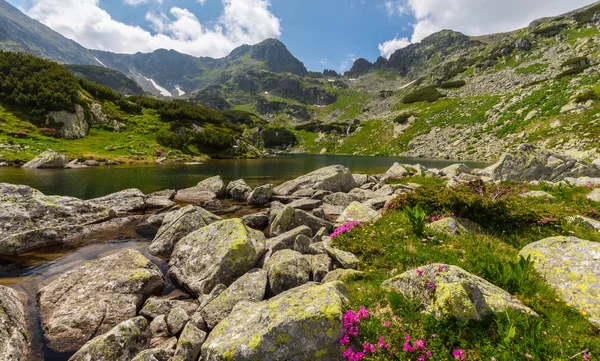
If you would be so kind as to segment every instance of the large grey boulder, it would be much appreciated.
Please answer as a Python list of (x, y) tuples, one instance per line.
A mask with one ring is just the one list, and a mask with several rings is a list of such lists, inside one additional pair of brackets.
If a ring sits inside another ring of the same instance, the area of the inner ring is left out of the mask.
[(200, 311), (209, 329), (212, 329), (220, 322), (230, 314), (236, 304), (243, 301), (256, 302), (262, 301), (265, 295), (267, 284), (267, 271), (260, 269), (253, 269), (237, 280), (222, 293)]
[(600, 274), (600, 243), (583, 240), (573, 237), (560, 236), (548, 238), (530, 244), (523, 248), (520, 253), (523, 257), (529, 257), (533, 260), (535, 269), (556, 291), (559, 297), (581, 312), (585, 312), (591, 322), (600, 325)]
[(148, 348), (151, 336), (150, 328), (147, 320), (143, 317), (139, 316), (120, 323), (106, 333), (96, 337), (88, 342), (71, 357), (68, 361), (89, 361), (94, 360), (127, 361), (131, 360), (142, 351)]
[(356, 188), (356, 183), (350, 170), (340, 165), (335, 165), (323, 168), (322, 168), (275, 187), (274, 193), (278, 195), (290, 195), (301, 189), (311, 189), (335, 192), (348, 192), (354, 188)]
[(449, 166), (442, 169), (441, 171), (446, 177), (451, 178), (456, 177), (462, 174), (471, 174), (471, 169), (467, 166), (464, 164), (454, 164)]
[(585, 197), (590, 200), (595, 202), (600, 203), (600, 188), (596, 188)]
[(426, 313), (430, 313), (443, 317), (452, 317), (464, 321), (481, 321), (487, 319), (495, 314), (504, 312), (508, 309), (515, 309), (532, 315), (536, 315), (532, 310), (522, 304), (519, 300), (500, 288), (479, 277), (469, 273), (459, 267), (439, 264), (429, 264), (418, 269), (413, 269), (387, 280), (382, 284), (382, 288), (387, 291), (399, 292), (409, 299), (419, 300)]
[(154, 255), (166, 256), (170, 256), (174, 247), (180, 239), (201, 228), (220, 220), (221, 218), (207, 211), (200, 207), (189, 205), (178, 210), (167, 214), (164, 219), (162, 224), (149, 248), (150, 253)]
[(243, 179), (239, 179), (231, 182), (227, 185), (226, 190), (226, 195), (231, 198), (239, 202), (246, 202), (252, 191), (252, 188), (247, 185)]
[(265, 251), (265, 236), (260, 232), (248, 227), (239, 219), (231, 219), (213, 223), (190, 234), (178, 242), (172, 254), (169, 264), (169, 274), (175, 282), (183, 286), (194, 295), (207, 294), (218, 284), (228, 286), (255, 266)]
[(384, 175), (384, 177), (399, 178), (404, 177), (409, 175), (409, 173), (405, 167), (400, 164), (396, 162), (388, 169)]
[(328, 195), (323, 198), (323, 203), (330, 205), (335, 206), (343, 207), (344, 208), (354, 201), (354, 199), (352, 195), (347, 193), (337, 192), (332, 194)]
[(211, 177), (199, 182), (195, 188), (201, 191), (205, 191), (209, 192), (214, 193), (221, 198), (225, 196), (226, 188), (225, 184), (222, 179), (218, 174), (217, 176)]
[(301, 235), (304, 235), (308, 237), (312, 237), (313, 231), (309, 227), (305, 226), (300, 226), (273, 238), (267, 239), (266, 245), (268, 249), (274, 252), (285, 249), (293, 249), (296, 238)]
[(125, 215), (129, 213), (140, 212), (144, 212), (146, 205), (145, 201), (146, 197), (139, 189), (128, 189), (102, 197), (90, 200), (90, 202), (103, 205), (114, 210), (119, 215)]
[(245, 361), (263, 360), (268, 361), (320, 361), (339, 360), (341, 354), (339, 340), (343, 333), (342, 318), (348, 300), (347, 291), (342, 283), (337, 282), (323, 285), (307, 284), (283, 293), (271, 299), (259, 303), (243, 302), (238, 304), (229, 316), (219, 323), (202, 346), (201, 361), (224, 361), (228, 360)]
[(321, 228), (326, 228), (329, 232), (333, 231), (333, 224), (327, 221), (307, 213), (301, 210), (298, 210), (288, 206), (287, 206), (282, 209), (275, 212), (275, 216), (268, 230), (268, 234), (273, 237), (278, 236), (288, 231), (304, 225), (311, 229), (314, 233), (318, 232)]
[(530, 144), (522, 144), (516, 151), (504, 154), (497, 163), (483, 170), (483, 174), (488, 175), (495, 180), (504, 181), (512, 180), (513, 181), (548, 181), (557, 182), (567, 178), (592, 177), (600, 177), (600, 167), (589, 163), (579, 161), (567, 155), (553, 151), (540, 149)]
[(138, 311), (149, 296), (161, 293), (165, 283), (160, 270), (139, 252), (135, 250), (125, 250), (115, 254), (89, 262), (78, 268), (64, 274), (40, 290), (37, 296), (42, 322), (49, 348), (59, 352), (68, 352), (77, 350), (93, 337), (106, 332), (121, 322), (136, 316)]
[(242, 216), (242, 220), (244, 224), (251, 228), (259, 230), (263, 230), (268, 227), (269, 223), (269, 217), (267, 212), (260, 212), (258, 213), (250, 214)]
[(206, 339), (207, 333), (197, 327), (190, 321), (185, 327), (180, 337), (179, 338), (174, 356), (168, 361), (197, 361), (202, 345)]
[(52, 150), (47, 150), (39, 155), (35, 158), (23, 165), (23, 168), (33, 169), (56, 168), (63, 168), (68, 162), (68, 158), (64, 155), (58, 153)]
[(266, 185), (258, 186), (250, 193), (247, 199), (247, 204), (255, 206), (262, 206), (269, 202), (273, 193), (273, 184), (268, 184)]
[(567, 217), (566, 219), (568, 223), (577, 225), (586, 228), (590, 229), (594, 229), (600, 232), (600, 221), (594, 220), (594, 219), (582, 216), (573, 216), (571, 217)]
[(26, 303), (26, 296), (10, 288), (0, 285), (0, 360), (11, 361), (29, 361), (31, 358), (31, 348), (30, 339), (28, 336), (28, 325)]
[(89, 129), (89, 123), (87, 122), (84, 108), (78, 104), (74, 104), (75, 112), (69, 112), (64, 110), (58, 111), (50, 111), (47, 115), (46, 124), (58, 124), (57, 129), (58, 130), (57, 135), (65, 139), (78, 139), (87, 136)]
[(377, 221), (381, 217), (380, 213), (367, 205), (357, 202), (352, 202), (342, 213), (337, 219), (335, 223), (336, 226), (340, 226), (347, 222), (360, 222), (364, 224), (373, 223)]
[(308, 260), (311, 267), (312, 280), (315, 282), (322, 282), (326, 276), (333, 268), (333, 264), (331, 258), (326, 254), (319, 254), (317, 255), (305, 255), (304, 257)]
[(332, 241), (330, 237), (323, 237), (323, 246), (327, 254), (344, 269), (357, 269), (360, 262), (358, 258), (353, 253), (336, 248), (331, 245), (331, 241)]
[(467, 219), (455, 217), (447, 217), (428, 224), (427, 223), (426, 227), (436, 232), (454, 236), (455, 235), (462, 235), (470, 233), (481, 233), (482, 231), (481, 227), (477, 224)]
[(281, 250), (273, 254), (267, 261), (264, 266), (268, 274), (268, 286), (270, 295), (276, 295), (288, 290), (309, 282), (312, 269), (311, 265), (301, 253), (291, 250)]
[(174, 354), (174, 350), (170, 349), (158, 348), (151, 349), (145, 350), (141, 352), (134, 358), (130, 361), (170, 361)]
[(213, 202), (217, 199), (217, 193), (207, 190), (203, 187), (193, 187), (184, 189), (178, 191), (174, 199), (179, 202), (193, 204), (198, 205), (202, 205)]
[(164, 297), (150, 297), (145, 302), (139, 314), (151, 320), (162, 315), (163, 316), (168, 316), (173, 308), (180, 308), (186, 311), (187, 314), (191, 317), (195, 313), (199, 306), (197, 302), (186, 301), (175, 299), (171, 299)]
[(106, 206), (70, 197), (46, 196), (37, 190), (26, 186), (0, 183), (0, 254), (15, 255), (36, 249), (49, 246), (75, 243), (80, 241), (80, 235), (92, 225), (108, 221), (115, 217), (115, 212)]

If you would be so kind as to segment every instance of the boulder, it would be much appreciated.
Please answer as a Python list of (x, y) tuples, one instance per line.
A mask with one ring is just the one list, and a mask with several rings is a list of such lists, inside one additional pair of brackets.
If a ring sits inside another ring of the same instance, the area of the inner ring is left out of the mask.
[(587, 228), (594, 229), (598, 231), (600, 231), (600, 222), (590, 218), (582, 216), (575, 216), (571, 217), (567, 217), (567, 221), (572, 224), (578, 225)]
[(309, 227), (305, 226), (300, 226), (284, 233), (278, 236), (273, 238), (267, 239), (266, 244), (267, 249), (274, 251), (274, 252), (285, 249), (293, 249), (296, 238), (300, 235), (304, 235), (308, 237), (312, 237), (313, 231)]
[(347, 269), (357, 269), (360, 262), (358, 258), (353, 254), (349, 252), (338, 249), (332, 246), (330, 237), (323, 237), (323, 245), (325, 250), (330, 257), (339, 264), (342, 268)]
[(321, 190), (333, 192), (348, 192), (357, 186), (350, 170), (340, 165), (335, 165), (316, 170), (308, 174), (287, 182), (286, 182), (274, 188), (274, 193), (280, 195), (290, 195), (299, 190), (300, 189), (307, 189)]
[(162, 224), (149, 248), (149, 252), (154, 255), (163, 256), (170, 256), (175, 246), (180, 239), (197, 230), (208, 225), (221, 220), (221, 218), (207, 211), (200, 207), (190, 205), (173, 212), (168, 213), (165, 217)]
[(150, 323), (150, 327), (152, 334), (153, 337), (168, 337), (169, 335), (169, 331), (165, 315), (161, 314), (153, 319)]
[[(307, 188), (309, 189), (300, 189), (292, 194), (291, 196), (295, 198), (311, 198), (317, 191), (313, 189)], [(324, 191), (319, 191), (322, 192)]]
[(530, 144), (523, 144), (516, 151), (509, 153), (505, 153), (497, 163), (481, 171), (495, 180), (500, 181), (548, 181), (557, 182), (570, 177), (577, 178), (586, 176), (589, 177), (600, 177), (600, 167), (589, 163), (583, 162), (564, 154), (553, 151), (540, 149)]
[(148, 296), (160, 294), (165, 284), (161, 271), (137, 250), (125, 250), (116, 254), (86, 263), (80, 267), (64, 274), (40, 290), (37, 295), (42, 322), (48, 347), (59, 352), (68, 352), (77, 350), (95, 335), (106, 332), (121, 322), (135, 316)]
[(239, 202), (246, 202), (248, 198), (252, 191), (252, 187), (251, 189), (242, 178), (239, 180), (233, 181), (228, 184), (226, 188), (226, 195), (231, 198)]
[(179, 338), (174, 356), (168, 361), (197, 361), (202, 346), (206, 338), (206, 332), (200, 329), (191, 322), (187, 324)]
[(594, 202), (600, 203), (600, 188), (597, 188), (588, 194), (586, 198)]
[(27, 186), (0, 183), (0, 254), (16, 255), (40, 248), (56, 245), (75, 243), (90, 225), (107, 221), (115, 217), (115, 212), (103, 205), (68, 197), (46, 196), (40, 192)]
[(236, 304), (243, 301), (256, 302), (262, 301), (265, 295), (267, 284), (267, 271), (260, 269), (253, 269), (237, 280), (229, 287), (200, 311), (209, 329), (213, 329), (220, 322), (230, 314)]
[(294, 243), (293, 250), (294, 250), (302, 254), (304, 254), (308, 253), (311, 242), (312, 244), (311, 238), (305, 235), (298, 235), (295, 240)]
[(573, 237), (560, 236), (547, 238), (528, 245), (521, 250), (520, 255), (526, 258), (530, 256), (536, 270), (556, 291), (559, 297), (581, 312), (585, 312), (591, 322), (600, 325), (600, 285), (598, 281), (600, 277), (600, 243), (583, 240)]
[(179, 333), (183, 330), (184, 326), (189, 322), (190, 317), (186, 311), (182, 308), (178, 307), (173, 307), (166, 318), (167, 326), (170, 334), (175, 336), (180, 334)]
[(341, 354), (339, 340), (343, 333), (342, 317), (348, 302), (347, 291), (342, 283), (330, 283), (323, 285), (307, 284), (283, 293), (271, 299), (259, 303), (243, 302), (237, 305), (229, 316), (220, 323), (211, 333), (202, 347), (201, 361), (224, 361), (228, 360), (245, 361), (263, 360), (268, 361), (315, 361), (338, 360)]
[(521, 197), (526, 198), (531, 198), (550, 199), (554, 199), (556, 198), (552, 195), (546, 192), (542, 191), (528, 191), (528, 192), (520, 194)]
[(146, 204), (146, 208), (151, 209), (162, 209), (171, 208), (177, 205), (175, 202), (170, 199), (166, 197), (148, 197), (145, 202)]
[(457, 235), (462, 235), (470, 233), (482, 233), (481, 227), (477, 224), (467, 219), (455, 217), (447, 217), (428, 224), (427, 223), (426, 227), (436, 232), (441, 233), (452, 236)]
[(0, 360), (13, 361), (27, 361), (31, 360), (31, 348), (30, 339), (28, 336), (28, 324), (26, 304), (26, 296), (10, 288), (0, 285)]
[(467, 166), (463, 164), (454, 164), (442, 169), (441, 171), (446, 177), (451, 178), (456, 177), (462, 174), (471, 174), (471, 169)]
[(337, 219), (335, 223), (337, 227), (347, 222), (373, 223), (381, 218), (381, 214), (369, 206), (362, 203), (356, 202), (352, 202), (343, 212)]
[(355, 181), (356, 185), (356, 187), (360, 187), (367, 183), (369, 178), (368, 175), (362, 174), (353, 174), (353, 177)]
[(169, 264), (169, 274), (174, 281), (183, 286), (194, 295), (207, 294), (218, 284), (228, 286), (251, 269), (260, 259), (265, 251), (265, 236), (260, 232), (249, 228), (239, 219), (231, 219), (213, 223), (190, 234), (178, 242), (171, 257)]
[(327, 221), (309, 214), (301, 210), (296, 210), (291, 207), (287, 206), (284, 208), (277, 211), (268, 231), (269, 235), (274, 236), (280, 235), (288, 231), (304, 225), (310, 228), (314, 233), (324, 227), (330, 231), (333, 231), (333, 224)]
[(95, 167), (100, 166), (100, 163), (96, 160), (90, 159), (92, 160), (86, 160), (83, 164), (89, 167)]
[(380, 210), (384, 208), (387, 203), (395, 198), (395, 196), (391, 195), (390, 196), (386, 196), (374, 198), (372, 199), (366, 200), (363, 204), (375, 210)]
[(140, 212), (144, 212), (146, 205), (145, 201), (146, 197), (139, 189), (129, 189), (98, 198), (90, 200), (90, 202), (103, 205), (114, 210), (119, 215), (126, 215), (129, 213)]
[(519, 300), (500, 288), (479, 277), (469, 273), (458, 267), (438, 264), (430, 264), (420, 268), (420, 273), (413, 269), (387, 280), (382, 284), (382, 288), (387, 291), (400, 293), (410, 299), (420, 300), (425, 312), (434, 314), (441, 317), (452, 317), (464, 321), (481, 321), (489, 318), (495, 314), (511, 309), (522, 311), (532, 315), (536, 315), (532, 310), (522, 304)]
[(273, 184), (266, 184), (268, 185), (259, 186), (254, 189), (250, 194), (247, 199), (247, 204), (255, 206), (262, 206), (269, 202), (273, 192)]
[(193, 187), (179, 190), (175, 196), (175, 201), (179, 202), (192, 204), (199, 205), (204, 205), (208, 203), (215, 202), (217, 199), (217, 193), (211, 190), (207, 190), (208, 188), (203, 186), (201, 187)]
[(326, 254), (320, 254), (318, 255), (305, 255), (304, 257), (308, 260), (311, 268), (312, 281), (321, 283), (326, 276), (333, 268), (332, 259)]
[(199, 182), (195, 188), (199, 190), (214, 193), (221, 198), (225, 196), (226, 191), (226, 187), (221, 177), (217, 175), (218, 176), (211, 177)]
[(351, 197), (353, 201), (363, 202), (369, 199), (375, 198), (381, 196), (380, 194), (375, 192), (371, 190), (366, 190), (358, 188), (356, 188), (347, 194), (351, 196)]
[(269, 217), (267, 212), (261, 212), (242, 216), (242, 220), (244, 224), (251, 228), (259, 230), (263, 230), (268, 227), (269, 223)]
[(362, 272), (350, 269), (337, 269), (330, 272), (323, 278), (321, 282), (324, 283), (339, 281), (344, 283), (356, 280), (361, 278), (364, 276), (364, 272)]
[(322, 201), (326, 204), (339, 207), (343, 207), (344, 208), (354, 201), (354, 199), (352, 195), (346, 193), (338, 192), (325, 196)]
[(270, 295), (276, 295), (309, 282), (311, 273), (311, 264), (305, 259), (301, 253), (291, 250), (281, 250), (273, 254), (265, 263), (264, 268), (268, 274), (268, 289)]
[(387, 170), (383, 177), (399, 178), (409, 176), (409, 172), (407, 171), (405, 167), (396, 162)]
[(34, 169), (57, 168), (63, 168), (68, 162), (67, 157), (52, 150), (47, 150), (36, 157), (30, 161), (24, 164), (22, 167), (28, 169)]
[(305, 210), (312, 210), (321, 206), (322, 202), (323, 201), (313, 199), (303, 198), (294, 201), (288, 204), (288, 206), (296, 209)]
[(161, 348), (156, 348), (145, 350), (139, 353), (132, 361), (170, 361), (174, 354), (174, 350)]
[(143, 317), (139, 316), (122, 322), (117, 325), (106, 333), (96, 337), (88, 342), (71, 357), (68, 361), (84, 361), (99, 360), (122, 361), (128, 361), (132, 359), (142, 351), (149, 347), (151, 335), (150, 328), (147, 320)]
[(86, 137), (90, 126), (86, 119), (86, 111), (80, 104), (74, 104), (75, 112), (69, 112), (64, 110), (58, 111), (50, 111), (47, 115), (46, 125), (56, 124), (57, 134), (60, 138), (69, 139), (77, 139)]
[(329, 191), (320, 190), (316, 190), (311, 197), (311, 199), (319, 200), (323, 200), (324, 197), (333, 193)]
[(139, 314), (151, 320), (162, 315), (166, 317), (174, 308), (180, 308), (186, 311), (187, 314), (191, 317), (195, 313), (199, 306), (197, 302), (186, 301), (182, 300), (165, 298), (166, 297), (150, 297), (145, 302)]

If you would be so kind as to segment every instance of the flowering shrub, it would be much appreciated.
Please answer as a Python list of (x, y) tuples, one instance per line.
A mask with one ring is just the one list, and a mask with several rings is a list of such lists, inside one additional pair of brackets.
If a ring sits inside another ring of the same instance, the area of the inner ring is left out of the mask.
[(164, 149), (160, 148), (162, 149), (157, 149), (155, 152), (156, 156), (163, 156), (165, 153)]
[(19, 131), (17, 132), (11, 132), (7, 134), (10, 136), (19, 138), (23, 138), (27, 136), (27, 133), (25, 132)]
[(400, 196), (388, 201), (387, 201), (385, 205), (384, 204), (383, 212), (387, 212), (400, 209), (404, 207), (407, 203), (406, 198)]
[(448, 217), (454, 217), (455, 213), (451, 212), (447, 214), (445, 213), (439, 215), (431, 216), (425, 216), (425, 220), (426, 220), (432, 223), (445, 218)]
[(354, 228), (359, 227), (363, 227), (361, 223), (359, 222), (346, 222), (339, 227), (338, 226), (330, 236), (333, 239), (337, 236), (342, 234), (351, 232)]
[(39, 128), (39, 131), (43, 134), (48, 136), (52, 136), (56, 134), (56, 129), (52, 128), (46, 128), (42, 127), (44, 128)]
[(452, 356), (456, 359), (463, 361), (467, 359), (466, 358), (464, 350), (460, 349), (459, 349), (452, 351)]
[(346, 348), (343, 353), (343, 357), (350, 361), (359, 361), (369, 354), (373, 354), (379, 352), (387, 351), (390, 346), (385, 341), (384, 337), (382, 335), (376, 344), (367, 342), (363, 344), (362, 351), (355, 351), (350, 347), (352, 338), (356, 338), (359, 334), (359, 326), (361, 321), (369, 318), (369, 313), (364, 306), (361, 306), (357, 312), (350, 310), (343, 315), (343, 327), (345, 332), (340, 339), (340, 344), (347, 347)]

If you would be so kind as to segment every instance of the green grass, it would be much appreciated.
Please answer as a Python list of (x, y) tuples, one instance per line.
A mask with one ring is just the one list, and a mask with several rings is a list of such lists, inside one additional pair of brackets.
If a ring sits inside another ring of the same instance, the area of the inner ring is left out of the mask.
[(567, 35), (567, 39), (570, 43), (574, 43), (577, 39), (581, 38), (594, 36), (599, 34), (600, 32), (595, 26), (590, 26), (592, 27), (581, 29), (572, 29), (568, 31)]
[[(498, 213), (499, 218), (531, 213), (539, 217), (555, 216), (557, 220), (546, 223), (530, 222), (522, 224), (508, 223), (501, 233), (491, 218), (478, 220), (486, 232), (461, 236), (447, 236), (429, 231), (422, 237), (417, 237), (412, 230), (409, 220), (401, 209), (388, 212), (375, 224), (355, 229), (350, 233), (336, 237), (333, 244), (360, 257), (360, 269), (366, 273), (364, 279), (349, 282), (350, 308), (356, 310), (362, 305), (370, 311), (370, 319), (361, 322), (359, 340), (353, 348), (357, 349), (364, 342), (376, 342), (382, 335), (391, 346), (389, 352), (376, 354), (368, 360), (412, 360), (411, 355), (401, 351), (407, 333), (413, 340), (424, 339), (433, 360), (452, 360), (452, 350), (464, 349), (468, 360), (567, 360), (586, 349), (595, 357), (600, 351), (600, 330), (586, 319), (585, 315), (559, 299), (555, 291), (535, 272), (526, 272), (522, 277), (510, 276), (518, 281), (512, 285), (514, 295), (541, 316), (537, 318), (511, 311), (495, 315), (493, 319), (486, 322), (464, 322), (423, 314), (418, 303), (399, 294), (384, 292), (380, 286), (383, 281), (393, 275), (431, 263), (439, 263), (458, 266), (499, 286), (506, 286), (506, 280), (496, 272), (490, 271), (490, 264), (497, 265), (519, 262), (518, 253), (525, 245), (547, 237), (560, 235), (573, 236), (596, 242), (600, 241), (600, 233), (565, 224), (562, 220), (567, 215), (585, 213), (591, 206), (584, 196), (590, 191), (586, 188), (570, 188), (560, 191), (556, 189), (549, 191), (561, 197), (551, 201), (527, 199), (516, 196), (524, 187), (509, 183), (510, 192), (506, 205), (520, 205), (519, 209), (509, 209)], [(449, 197), (443, 185), (429, 185), (422, 193), (407, 197), (409, 204), (418, 204), (430, 215), (453, 211), (461, 216), (477, 214), (476, 205), (486, 205), (482, 212), (502, 210), (492, 201), (483, 201), (466, 188), (458, 190), (456, 197), (475, 200), (469, 208), (436, 208), (435, 203), (461, 205), (443, 200)], [(382, 327), (385, 321), (391, 322), (390, 327)], [(527, 189), (541, 189), (527, 185)], [(580, 354), (575, 360), (584, 360)]]
[(544, 73), (547, 69), (548, 68), (548, 64), (544, 63), (536, 63), (522, 68), (518, 68), (514, 71), (518, 74), (523, 75), (536, 74), (540, 74)]
[(336, 111), (340, 112), (337, 118), (343, 120), (352, 120), (360, 115), (362, 110), (366, 105), (369, 99), (369, 95), (367, 94), (349, 90), (343, 90), (338, 93), (337, 101), (321, 111), (322, 115), (330, 114)]

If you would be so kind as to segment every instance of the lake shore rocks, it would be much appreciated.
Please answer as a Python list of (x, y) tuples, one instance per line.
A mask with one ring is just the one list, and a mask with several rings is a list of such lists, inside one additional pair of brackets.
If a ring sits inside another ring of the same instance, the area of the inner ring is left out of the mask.
[(90, 339), (107, 331), (121, 322), (136, 316), (138, 311), (149, 296), (161, 293), (165, 283), (160, 270), (140, 253), (134, 250), (125, 250), (116, 254), (94, 261), (89, 262), (80, 267), (61, 276), (40, 290), (37, 295), (39, 307), (48, 347), (59, 352), (76, 351)]
[(316, 190), (321, 190), (333, 192), (348, 192), (354, 188), (356, 188), (356, 183), (350, 170), (340, 165), (336, 165), (319, 169), (306, 175), (302, 176), (290, 181), (284, 183), (274, 188), (274, 193), (278, 195), (290, 195), (299, 190), (308, 188)]
[(28, 169), (38, 169), (59, 168), (63, 168), (68, 164), (68, 160), (66, 156), (58, 153), (52, 150), (47, 150), (36, 157), (30, 161), (24, 164), (22, 167)]
[(30, 361), (32, 351), (29, 337), (27, 337), (28, 333), (28, 325), (26, 305), (26, 296), (10, 288), (4, 286), (0, 286), (0, 360), (13, 361)]

